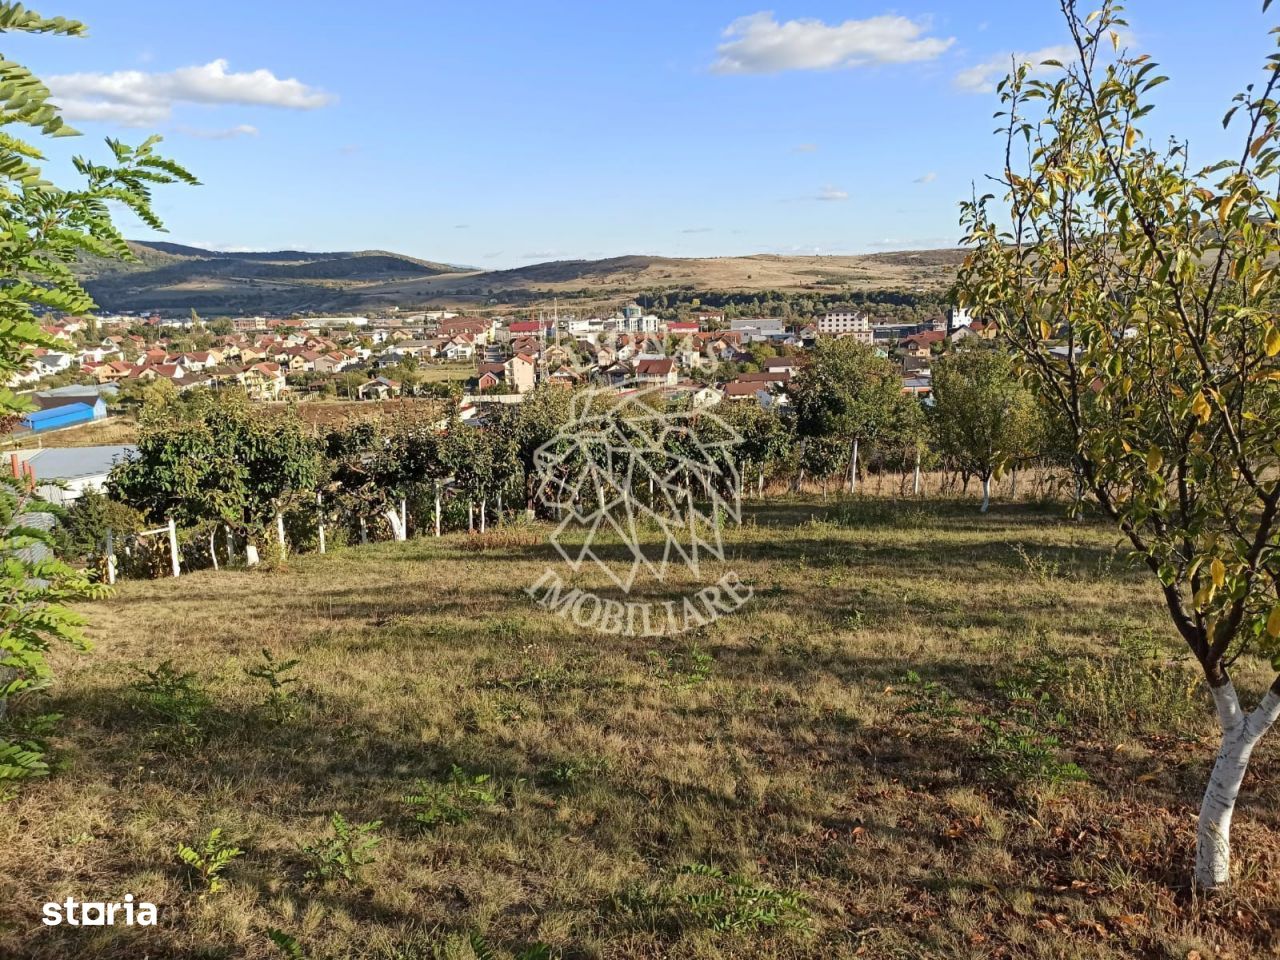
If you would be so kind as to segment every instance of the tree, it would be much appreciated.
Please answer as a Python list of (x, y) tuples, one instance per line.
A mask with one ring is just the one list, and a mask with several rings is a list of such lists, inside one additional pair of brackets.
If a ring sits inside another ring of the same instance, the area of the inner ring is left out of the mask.
[(981, 512), (987, 512), (990, 500), (990, 481), (994, 474), (1029, 454), (1035, 442), (1039, 422), (1034, 397), (1018, 378), (1009, 354), (992, 350), (962, 350), (944, 357), (933, 365), (932, 392), (934, 403), (930, 416), (936, 448), (965, 474), (977, 476), (982, 484), (983, 496)]
[[(34, 348), (57, 349), (57, 344), (39, 328), (38, 314), (48, 310), (85, 314), (95, 306), (71, 268), (82, 254), (132, 260), (133, 256), (111, 217), (108, 203), (121, 204), (154, 229), (162, 226), (151, 207), (151, 188), (157, 184), (197, 182), (184, 169), (155, 153), (156, 137), (135, 148), (107, 140), (114, 162), (105, 166), (77, 156), (72, 163), (85, 184), (78, 188), (58, 187), (42, 177), (40, 149), (15, 135), (22, 126), (48, 138), (75, 135), (48, 100), (48, 88), (26, 68), (0, 56), (0, 198), (0, 420), (12, 421), (30, 407), (6, 385), (28, 367)], [(85, 649), (79, 618), (66, 604), (98, 591), (87, 577), (51, 556), (53, 537), (35, 519), (54, 511), (16, 479), (0, 479), (0, 783), (47, 773), (37, 729), (47, 726), (47, 718), (18, 718), (9, 707), (48, 684), (50, 676), (45, 654), (58, 641)], [(14, 3), (0, 1), (0, 33), (21, 32), (74, 37), (84, 34), (83, 24), (61, 18), (45, 18)]]
[(1147, 94), (1165, 79), (1150, 59), (1117, 48), (1125, 26), (1111, 0), (1085, 20), (1072, 0), (1062, 0), (1075, 55), (1055, 78), (1035, 79), (1025, 64), (1000, 83), (1004, 137), (1003, 204), (986, 195), (963, 205), (971, 252), (959, 278), (959, 301), (981, 319), (995, 320), (1033, 386), (1066, 424), (1080, 480), (1158, 581), (1169, 617), (1203, 672), (1216, 706), (1223, 738), (1200, 809), (1195, 878), (1201, 887), (1216, 888), (1229, 880), (1231, 817), (1250, 754), (1280, 713), (1280, 675), (1251, 712), (1242, 708), (1229, 668), (1244, 655), (1259, 655), (1280, 666), (1280, 330), (1275, 319), (1280, 293), (1280, 208), (1273, 195), (1280, 164), (1280, 108), (1274, 98), (1280, 54), (1268, 58), (1265, 84), (1238, 95), (1225, 120), (1242, 124), (1241, 149), (1234, 159), (1193, 169), (1183, 142), (1159, 149), (1144, 143), (1141, 125), (1152, 108)]
[(136, 454), (113, 469), (109, 481), (112, 494), (144, 512), (152, 523), (172, 518), (184, 526), (224, 524), (245, 538), (249, 565), (258, 562), (257, 544), (277, 516), (311, 501), (322, 473), (319, 446), (293, 411), (269, 415), (253, 407), (243, 394), (200, 391), (144, 413)]
[[(806, 444), (818, 440), (840, 442), (848, 450), (849, 491), (855, 493), (857, 485), (859, 446), (892, 438), (895, 423), (901, 419), (901, 406), (904, 402), (901, 379), (895, 366), (886, 359), (877, 355), (872, 347), (849, 338), (821, 340), (788, 387), (796, 415), (797, 431)], [(824, 451), (820, 462), (826, 462), (828, 451)]]

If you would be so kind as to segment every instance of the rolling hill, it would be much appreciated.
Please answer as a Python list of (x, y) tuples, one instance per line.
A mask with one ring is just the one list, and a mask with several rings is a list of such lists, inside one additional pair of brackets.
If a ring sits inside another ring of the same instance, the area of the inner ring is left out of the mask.
[(522, 304), (554, 297), (571, 297), (577, 301), (612, 300), (665, 289), (748, 292), (770, 290), (828, 292), (877, 289), (936, 290), (949, 285), (964, 254), (957, 250), (926, 250), (843, 256), (796, 256), (764, 255), (710, 258), (677, 258), (635, 255), (596, 260), (553, 261), (499, 271), (481, 271), (379, 250), (322, 253), (298, 251), (248, 252), (214, 251), (168, 242), (130, 242), (139, 261), (127, 264), (86, 259), (79, 267), (87, 286), (103, 310), (197, 310), (205, 314), (267, 312), (313, 312), (438, 304)]

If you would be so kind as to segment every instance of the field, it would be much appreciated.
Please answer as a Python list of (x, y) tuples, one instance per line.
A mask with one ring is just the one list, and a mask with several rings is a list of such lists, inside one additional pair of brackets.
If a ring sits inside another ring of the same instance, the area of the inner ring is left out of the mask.
[[(869, 500), (757, 505), (730, 539), (726, 564), (756, 591), (744, 610), (682, 639), (606, 638), (586, 634), (532, 603), (522, 590), (558, 561), (542, 527), (522, 525), (291, 557), (274, 570), (202, 572), (174, 580), (123, 583), (112, 598), (87, 607), (95, 652), (57, 655), (60, 770), (6, 805), (0, 823), (0, 956), (51, 958), (281, 957), (266, 930), (285, 930), (310, 958), (472, 958), (475, 933), (500, 957), (629, 958), (1246, 958), (1278, 954), (1280, 811), (1275, 802), (1280, 753), (1266, 740), (1255, 755), (1236, 820), (1237, 879), (1230, 893), (1205, 903), (1187, 891), (1196, 805), (1216, 743), (1205, 696), (1179, 652), (1149, 577), (1128, 567), (1107, 527), (1064, 520), (1061, 507), (1010, 506), (979, 518), (971, 501), (923, 504)], [(119, 900), (127, 893), (160, 905), (157, 927), (42, 927), (40, 904), (65, 898)], [(197, 846), (216, 827), (244, 853), (227, 864), (216, 892), (176, 855), (178, 844)], [(381, 820), (368, 863), (342, 875), (342, 848), (325, 844), (335, 811), (354, 824)], [(266, 648), (300, 680), (271, 705), (267, 683), (247, 676)], [(166, 660), (195, 677), (139, 690), (140, 672)], [(1262, 664), (1240, 662), (1235, 681), (1251, 699), (1267, 681)], [(573, 583), (602, 588), (604, 576), (584, 572)]]

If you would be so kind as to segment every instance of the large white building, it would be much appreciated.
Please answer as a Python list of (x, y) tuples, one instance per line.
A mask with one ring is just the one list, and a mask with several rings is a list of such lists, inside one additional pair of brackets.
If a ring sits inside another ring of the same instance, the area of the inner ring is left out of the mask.
[(851, 337), (862, 342), (870, 343), (874, 340), (869, 317), (850, 309), (837, 309), (830, 311), (820, 319), (818, 325), (819, 333), (839, 337)]

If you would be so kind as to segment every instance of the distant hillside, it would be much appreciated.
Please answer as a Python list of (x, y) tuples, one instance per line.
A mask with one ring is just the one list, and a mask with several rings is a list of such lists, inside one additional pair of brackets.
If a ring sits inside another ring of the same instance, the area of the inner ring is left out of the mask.
[(87, 259), (78, 266), (87, 288), (104, 310), (181, 309), (231, 313), (260, 311), (322, 310), (363, 305), (367, 289), (399, 281), (420, 280), (458, 271), (456, 267), (383, 251), (323, 252), (287, 251), (255, 252), (215, 251), (173, 243), (129, 241), (138, 261), (133, 263)]
[(939, 290), (951, 284), (964, 253), (958, 250), (902, 251), (856, 256), (791, 256), (769, 255), (690, 259), (635, 255), (596, 260), (553, 261), (512, 269), (486, 272), (379, 251), (317, 253), (298, 251), (248, 252), (213, 251), (167, 242), (130, 243), (140, 261), (131, 265), (87, 260), (80, 267), (88, 288), (104, 310), (197, 310), (202, 313), (315, 312), (433, 304), (520, 304), (551, 297), (610, 300), (663, 289), (732, 292), (776, 290), (831, 293), (846, 290)]

